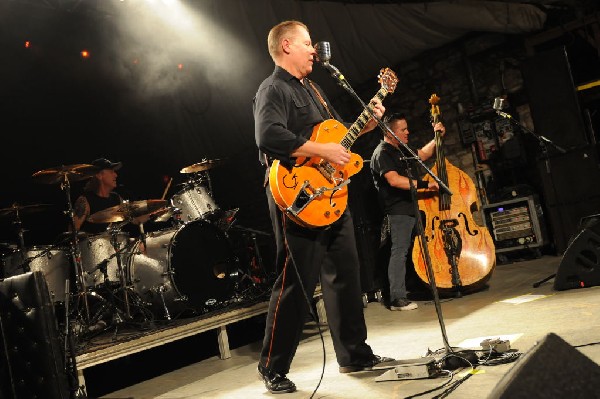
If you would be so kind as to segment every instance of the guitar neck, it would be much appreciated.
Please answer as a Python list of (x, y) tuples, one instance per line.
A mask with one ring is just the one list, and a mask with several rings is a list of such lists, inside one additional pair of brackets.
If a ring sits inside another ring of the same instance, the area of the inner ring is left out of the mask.
[(355, 122), (351, 125), (346, 134), (340, 143), (347, 149), (351, 147), (358, 137), (361, 131), (371, 118), (371, 114), (373, 113), (373, 100), (378, 99), (382, 102), (388, 93), (388, 90), (385, 88), (383, 86), (369, 102), (367, 106), (368, 110), (364, 109)]

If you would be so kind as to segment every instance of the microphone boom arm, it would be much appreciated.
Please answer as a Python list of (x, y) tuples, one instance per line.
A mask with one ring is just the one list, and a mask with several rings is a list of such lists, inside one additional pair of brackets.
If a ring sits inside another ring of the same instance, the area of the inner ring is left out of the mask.
[(348, 91), (361, 105), (369, 114), (372, 118), (376, 120), (380, 128), (394, 137), (406, 150), (410, 154), (410, 158), (415, 159), (438, 184), (441, 190), (449, 195), (453, 194), (447, 185), (425, 165), (423, 161), (407, 145), (401, 141), (389, 127), (379, 118), (372, 111), (357, 94), (346, 80), (341, 72), (327, 61), (325, 61), (320, 64), (327, 69), (342, 87)]

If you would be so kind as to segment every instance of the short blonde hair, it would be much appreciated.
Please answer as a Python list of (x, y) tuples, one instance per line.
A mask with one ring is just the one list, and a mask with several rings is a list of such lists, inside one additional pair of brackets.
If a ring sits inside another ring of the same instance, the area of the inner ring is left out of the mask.
[(308, 27), (303, 23), (298, 21), (292, 20), (287, 20), (289, 21), (284, 21), (274, 26), (270, 31), (268, 35), (268, 47), (269, 53), (274, 61), (281, 55), (281, 49), (280, 45), (281, 41), (293, 31), (297, 27), (305, 28), (308, 33)]

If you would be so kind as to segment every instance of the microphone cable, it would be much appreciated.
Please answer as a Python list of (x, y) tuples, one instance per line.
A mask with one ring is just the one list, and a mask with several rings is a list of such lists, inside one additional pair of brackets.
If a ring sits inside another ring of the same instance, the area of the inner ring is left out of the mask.
[(312, 399), (321, 385), (324, 376), (326, 361), (326, 352), (323, 334), (317, 315), (314, 312), (312, 305), (312, 301), (309, 297), (301, 278), (300, 274), (297, 268), (293, 253), (288, 241), (285, 228), (287, 219), (285, 214), (282, 210), (282, 229), (285, 247), (290, 257), (291, 262), (295, 272), (295, 274), (309, 309), (309, 313), (316, 323), (318, 330), (322, 346), (322, 350), (323, 356), (321, 373), (317, 384), (310, 397)]

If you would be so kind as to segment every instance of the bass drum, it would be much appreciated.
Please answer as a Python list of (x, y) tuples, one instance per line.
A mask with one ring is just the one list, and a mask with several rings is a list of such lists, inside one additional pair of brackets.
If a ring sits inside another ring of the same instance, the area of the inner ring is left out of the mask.
[(134, 292), (138, 294), (145, 303), (149, 305), (156, 316), (168, 318), (174, 317), (186, 310), (203, 313), (213, 307), (221, 305), (233, 297), (235, 283), (234, 278), (238, 270), (238, 259), (235, 257), (227, 237), (213, 225), (203, 220), (197, 220), (179, 227), (146, 234), (144, 251), (141, 247), (141, 241), (136, 244), (128, 269), (130, 281), (133, 285)]

